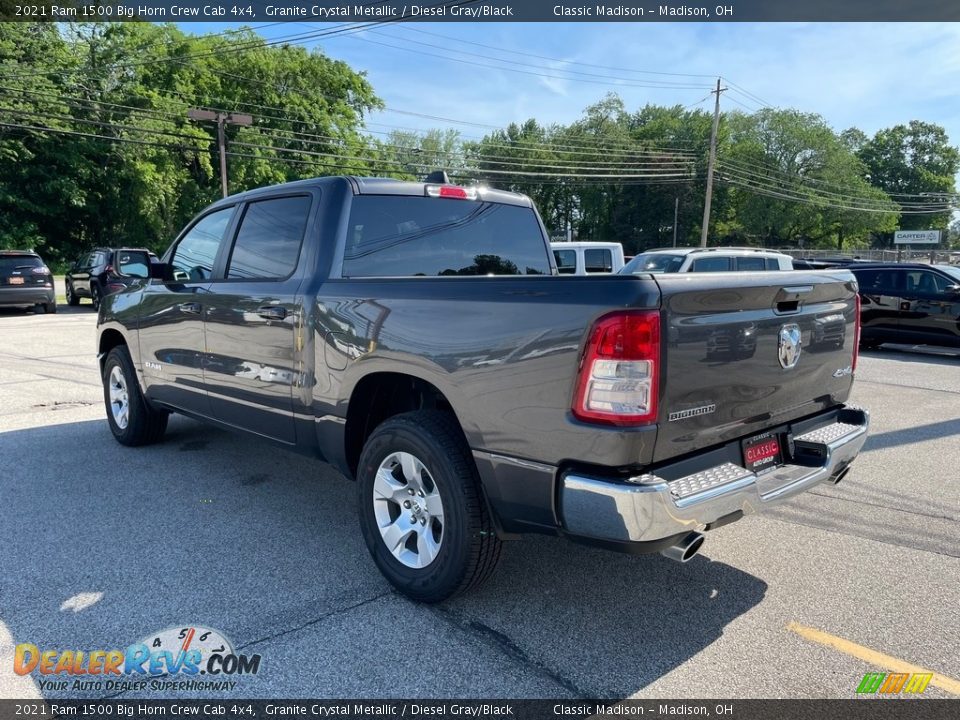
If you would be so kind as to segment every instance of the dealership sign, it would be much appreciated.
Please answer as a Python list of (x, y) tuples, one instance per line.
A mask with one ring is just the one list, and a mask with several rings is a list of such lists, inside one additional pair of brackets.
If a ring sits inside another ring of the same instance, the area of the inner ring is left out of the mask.
[(909, 244), (939, 244), (941, 232), (940, 230), (919, 230), (917, 231), (896, 231), (894, 234), (894, 244), (900, 245)]

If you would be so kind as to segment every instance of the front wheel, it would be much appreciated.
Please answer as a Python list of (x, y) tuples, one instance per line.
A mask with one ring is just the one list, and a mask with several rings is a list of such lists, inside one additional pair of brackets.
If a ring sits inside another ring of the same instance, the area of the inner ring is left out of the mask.
[(501, 546), (486, 508), (477, 471), (465, 439), (454, 417), (450, 413), (428, 410), (407, 413), (390, 418), (375, 429), (364, 446), (358, 470), (359, 514), (364, 540), (378, 568), (397, 589), (412, 599), (429, 603), (438, 602), (478, 586), (491, 574), (499, 558)]
[(148, 405), (140, 389), (131, 358), (126, 346), (120, 345), (110, 351), (104, 364), (103, 376), (104, 398), (109, 426), (116, 440), (124, 445), (135, 446), (150, 444), (159, 441), (165, 432), (169, 414), (164, 411), (155, 410)]
[(91, 298), (94, 311), (98, 311), (101, 303), (101, 293), (98, 285), (93, 284), (91, 288)]

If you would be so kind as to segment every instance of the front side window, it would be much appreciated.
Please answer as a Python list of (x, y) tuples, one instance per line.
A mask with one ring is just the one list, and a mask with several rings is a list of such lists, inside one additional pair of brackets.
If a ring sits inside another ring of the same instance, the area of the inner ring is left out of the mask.
[(179, 242), (171, 259), (174, 280), (183, 282), (190, 281), (200, 281), (211, 279), (214, 263), (234, 210), (230, 207), (210, 213), (198, 221)]
[(288, 277), (295, 270), (309, 215), (312, 200), (308, 195), (264, 200), (250, 203), (245, 210), (232, 251), (227, 271), (227, 279), (279, 279)]
[(608, 249), (598, 249), (586, 249), (584, 252), (585, 268), (587, 273), (609, 273), (613, 271), (613, 257), (612, 252)]
[(541, 227), (532, 208), (480, 201), (425, 197), (367, 195), (354, 198), (349, 219), (343, 262), (343, 276), (348, 277), (522, 275), (543, 275), (551, 272), (547, 247)]
[(554, 250), (554, 257), (560, 274), (576, 274), (576, 250)]
[(906, 274), (906, 286), (908, 290), (919, 294), (930, 295), (936, 295), (944, 292), (950, 283), (946, 278), (935, 273), (922, 270), (917, 271), (908, 271)]

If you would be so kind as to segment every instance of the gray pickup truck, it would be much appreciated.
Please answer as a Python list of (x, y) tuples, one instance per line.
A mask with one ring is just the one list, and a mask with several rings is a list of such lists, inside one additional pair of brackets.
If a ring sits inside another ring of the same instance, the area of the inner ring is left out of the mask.
[(559, 276), (542, 222), (528, 197), (493, 189), (334, 176), (255, 190), (217, 201), (190, 223), (158, 263), (130, 252), (130, 274), (148, 275), (104, 299), (98, 322), (98, 349), (109, 428), (120, 443), (139, 446), (161, 440), (171, 411), (261, 437), (326, 460), (357, 481), (361, 531), (375, 563), (390, 582), (411, 598), (434, 603), (475, 586), (491, 574), (503, 540), (524, 533), (545, 533), (631, 553), (659, 552), (683, 562), (697, 553), (706, 533), (824, 482), (840, 482), (865, 441), (868, 413), (846, 405), (857, 360), (858, 286), (848, 271)]

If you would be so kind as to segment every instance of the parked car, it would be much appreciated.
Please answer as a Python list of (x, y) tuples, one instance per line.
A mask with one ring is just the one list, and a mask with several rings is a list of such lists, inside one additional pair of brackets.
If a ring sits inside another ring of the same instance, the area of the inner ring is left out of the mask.
[(668, 248), (647, 251), (636, 256), (620, 270), (620, 274), (653, 273), (751, 271), (776, 270), (794, 270), (792, 258), (785, 254), (773, 251), (754, 248), (716, 247)]
[[(660, 552), (682, 562), (696, 555), (707, 532), (825, 482), (840, 482), (865, 440), (867, 412), (846, 405), (856, 364), (856, 284), (849, 272), (712, 274), (559, 276), (545, 229), (529, 197), (504, 191), (382, 179), (326, 177), (259, 189), (219, 200), (190, 223), (149, 273), (150, 279), (104, 298), (98, 323), (97, 345), (108, 427), (122, 445), (141, 445), (162, 439), (170, 412), (179, 412), (325, 459), (356, 480), (360, 530), (377, 567), (401, 592), (419, 601), (439, 601), (480, 583), (496, 565), (502, 539), (524, 533), (545, 533), (630, 553)], [(848, 329), (843, 346), (804, 351), (819, 316), (839, 313)], [(735, 351), (719, 359), (716, 332), (727, 330)]]
[(36, 252), (28, 250), (0, 250), (0, 306), (34, 308), (36, 312), (56, 313), (57, 309), (56, 296), (51, 272), (42, 259)]
[(872, 263), (852, 265), (849, 269), (857, 279), (861, 301), (861, 347), (874, 349), (883, 343), (927, 344), (960, 348), (960, 268), (948, 265)]
[(78, 259), (65, 276), (65, 295), (67, 303), (72, 306), (78, 306), (82, 298), (90, 299), (95, 310), (99, 308), (100, 302), (103, 296), (123, 289), (131, 283), (134, 278), (117, 271), (121, 264), (120, 254), (135, 250), (140, 253), (147, 253), (152, 260), (158, 260), (157, 256), (145, 249), (117, 248), (97, 248)]
[(584, 275), (592, 274), (607, 274), (619, 272), (626, 264), (621, 243), (577, 241), (575, 242), (551, 242), (551, 246), (557, 267), (560, 274)]

